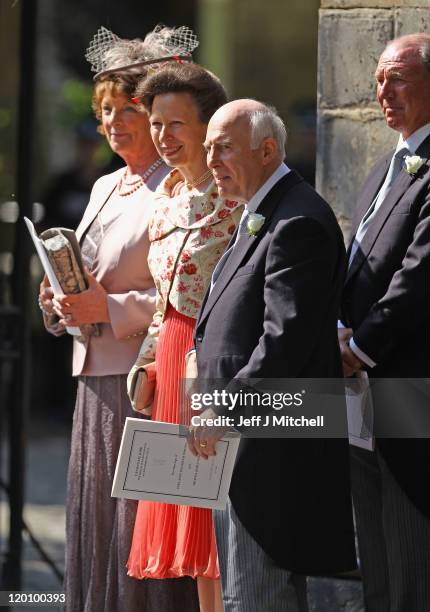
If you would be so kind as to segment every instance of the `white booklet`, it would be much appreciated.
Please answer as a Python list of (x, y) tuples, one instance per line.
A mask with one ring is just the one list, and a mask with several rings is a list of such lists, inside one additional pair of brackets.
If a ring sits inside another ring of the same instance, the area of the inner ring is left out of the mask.
[(126, 421), (117, 462), (111, 496), (132, 499), (143, 499), (168, 503), (216, 509), (225, 509), (233, 469), (241, 435), (229, 432), (216, 444), (216, 456), (205, 459), (193, 456), (187, 446), (186, 434), (187, 428), (181, 425), (128, 417)]
[[(31, 220), (26, 217), (23, 217), (35, 247), (45, 273), (54, 292), (54, 294), (64, 294), (59, 281), (56, 276), (42, 241), (38, 236)], [(73, 327), (67, 326), (66, 330), (69, 334), (77, 336), (81, 335), (81, 331), (79, 327)]]
[(350, 444), (366, 450), (373, 451), (375, 443), (373, 432), (373, 404), (369, 380), (367, 373), (363, 371), (358, 371), (355, 376), (345, 381), (345, 387), (347, 411), (348, 430), (349, 440)]

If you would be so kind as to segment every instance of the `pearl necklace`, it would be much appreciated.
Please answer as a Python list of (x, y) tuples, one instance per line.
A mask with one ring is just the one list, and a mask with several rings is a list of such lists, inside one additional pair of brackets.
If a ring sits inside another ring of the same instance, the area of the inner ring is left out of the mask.
[[(138, 179), (132, 182), (127, 182), (126, 179), (128, 172), (128, 167), (126, 168), (124, 173), (121, 177), (117, 185), (117, 189), (119, 196), (124, 197), (130, 195), (136, 191), (140, 188), (145, 184), (147, 180), (153, 173), (163, 162), (162, 158), (158, 158)], [(121, 190), (125, 187), (131, 187), (131, 189), (124, 191)]]
[(207, 170), (206, 172), (195, 180), (191, 181), (186, 181), (186, 185), (188, 189), (192, 189), (196, 187), (206, 181), (212, 174), (211, 170)]

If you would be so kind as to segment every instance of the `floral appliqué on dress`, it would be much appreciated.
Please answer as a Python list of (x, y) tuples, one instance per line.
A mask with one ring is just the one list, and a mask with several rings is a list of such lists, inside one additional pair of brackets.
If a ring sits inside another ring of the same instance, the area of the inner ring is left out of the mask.
[(210, 184), (206, 191), (201, 193), (196, 190), (191, 192), (174, 195), (175, 191), (183, 181), (182, 175), (175, 169), (162, 182), (154, 195), (155, 200), (154, 215), (149, 225), (149, 237), (151, 244), (148, 259), (149, 265), (157, 290), (156, 312), (140, 351), (140, 358), (153, 359), (155, 354), (157, 338), (169, 301), (178, 312), (196, 319), (216, 264), (224, 252), (240, 220), (243, 209), (243, 204), (219, 197), (214, 181)]

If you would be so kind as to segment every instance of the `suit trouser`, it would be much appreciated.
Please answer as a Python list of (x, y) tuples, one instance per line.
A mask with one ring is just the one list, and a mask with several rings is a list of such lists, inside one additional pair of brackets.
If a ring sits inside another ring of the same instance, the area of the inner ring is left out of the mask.
[(363, 577), (364, 596), (367, 612), (430, 612), (430, 521), (413, 504), (396, 481), (379, 451), (372, 452), (354, 448), (351, 451), (351, 479), (359, 546), (361, 572)]
[(229, 500), (226, 509), (214, 511), (214, 520), (221, 576), (224, 606), (224, 612), (308, 612), (306, 593), (306, 576), (300, 576), (287, 571), (277, 566), (273, 562), (255, 541), (240, 522)]

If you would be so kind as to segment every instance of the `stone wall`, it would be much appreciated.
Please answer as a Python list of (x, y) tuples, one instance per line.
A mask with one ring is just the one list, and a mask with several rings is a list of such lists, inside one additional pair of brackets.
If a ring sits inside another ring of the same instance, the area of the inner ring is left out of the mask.
[(317, 189), (333, 206), (346, 236), (349, 231), (350, 220), (360, 186), (373, 163), (388, 149), (397, 142), (398, 134), (386, 126), (376, 99), (374, 74), (378, 59), (389, 40), (398, 36), (419, 31), (430, 31), (430, 0), (321, 0), (319, 27), (318, 89), (317, 169), (316, 181)]

